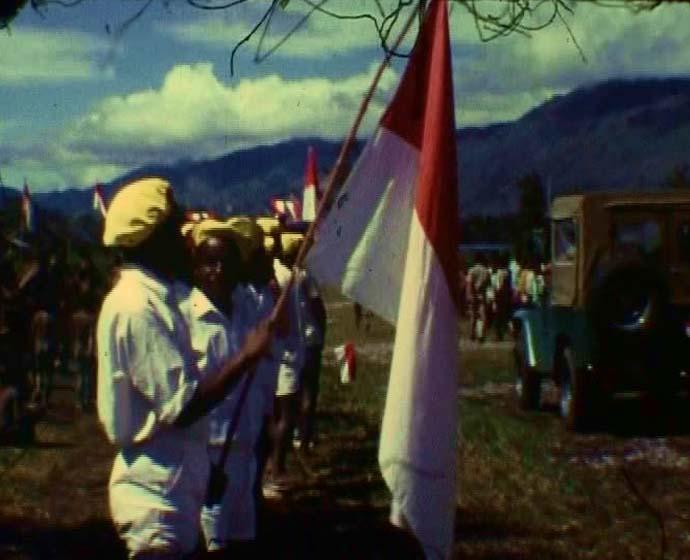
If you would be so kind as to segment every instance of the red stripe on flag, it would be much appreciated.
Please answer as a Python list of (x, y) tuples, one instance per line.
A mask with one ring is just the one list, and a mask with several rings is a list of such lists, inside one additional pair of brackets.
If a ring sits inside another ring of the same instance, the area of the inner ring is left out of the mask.
[(457, 305), (459, 301), (458, 269), (459, 221), (457, 162), (451, 58), (447, 8), (447, 0), (433, 0), (426, 16), (415, 47), (395, 97), (382, 118), (381, 124), (420, 150), (419, 176), (416, 192), (415, 207), (422, 226), (437, 255), (445, 274), (451, 294)]
[(308, 149), (307, 159), (307, 163), (305, 173), (305, 187), (313, 186), (316, 190), (318, 197), (319, 187), (315, 149), (310, 145)]

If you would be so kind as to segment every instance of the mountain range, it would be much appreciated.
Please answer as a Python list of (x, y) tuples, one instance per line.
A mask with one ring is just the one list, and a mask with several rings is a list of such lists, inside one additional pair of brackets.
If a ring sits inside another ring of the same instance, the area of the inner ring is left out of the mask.
[[(615, 80), (582, 87), (562, 96), (555, 96), (514, 121), (480, 127), (461, 128), (457, 132), (459, 164), (461, 217), (509, 214), (517, 209), (519, 192), (515, 185), (519, 178), (531, 172), (538, 173), (551, 196), (569, 192), (624, 189), (651, 190), (661, 188), (673, 171), (684, 173), (690, 158), (690, 78)], [(317, 138), (291, 140), (230, 153), (214, 159), (178, 162), (171, 165), (148, 165), (131, 171), (103, 186), (107, 200), (119, 184), (134, 178), (154, 174), (169, 178), (175, 186), (176, 197), (185, 205), (228, 213), (254, 213), (268, 210), (269, 197), (300, 194), (308, 145), (315, 146), (318, 156), (320, 174), (323, 179), (337, 158), (340, 144)], [(36, 204), (50, 210), (72, 215), (91, 211), (92, 189), (74, 189), (34, 194)], [(361, 141), (355, 147), (353, 159), (364, 145)]]

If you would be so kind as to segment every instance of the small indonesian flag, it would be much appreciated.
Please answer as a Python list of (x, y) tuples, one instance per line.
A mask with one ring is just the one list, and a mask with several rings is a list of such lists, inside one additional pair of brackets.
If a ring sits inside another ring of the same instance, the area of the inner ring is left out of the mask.
[(25, 178), (23, 188), (21, 206), (21, 222), (23, 230), (27, 232), (32, 232), (34, 227), (34, 221), (32, 200), (27, 181)]
[(354, 381), (356, 376), (356, 360), (355, 347), (352, 342), (346, 342), (348, 343), (336, 347), (334, 350), (336, 361), (340, 369), (340, 382), (343, 384), (348, 384)]
[(101, 184), (96, 184), (94, 189), (93, 202), (93, 210), (100, 212), (101, 216), (104, 217), (106, 216), (106, 206), (103, 198)]
[(315, 150), (310, 146), (308, 150), (307, 159), (307, 165), (305, 173), (305, 181), (303, 193), (302, 212), (302, 220), (307, 221), (315, 221), (320, 195), (317, 170), (316, 155)]
[(349, 296), (397, 326), (387, 395), (380, 438), (379, 463), (382, 474), (392, 494), (391, 522), (411, 530), (424, 548), (426, 558), (449, 558), (452, 552), (454, 516), (456, 504), (456, 462), (458, 419), (457, 380), (459, 366), (457, 316), (459, 293), (457, 278), (459, 236), (457, 162), (451, 58), (448, 25), (447, 0), (432, 0), (399, 88), (319, 231), (318, 238), (306, 262), (320, 282), (337, 286)]
[(279, 218), (283, 218), (290, 222), (294, 222), (301, 221), (302, 217), (302, 211), (300, 202), (293, 196), (288, 199), (284, 199), (272, 198), (270, 201), (271, 208), (275, 216)]

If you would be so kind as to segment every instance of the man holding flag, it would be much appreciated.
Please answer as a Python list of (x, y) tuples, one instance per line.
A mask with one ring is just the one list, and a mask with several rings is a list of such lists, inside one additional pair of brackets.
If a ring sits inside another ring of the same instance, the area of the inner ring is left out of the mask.
[(338, 286), (343, 292), (397, 326), (390, 378), (381, 432), (379, 462), (382, 474), (392, 494), (391, 523), (411, 530), (429, 558), (448, 558), (452, 552), (456, 483), (458, 340), (457, 248), (459, 243), (457, 166), (451, 60), (446, 0), (432, 0), (399, 88), (320, 229), (318, 239), (306, 262), (318, 280)]

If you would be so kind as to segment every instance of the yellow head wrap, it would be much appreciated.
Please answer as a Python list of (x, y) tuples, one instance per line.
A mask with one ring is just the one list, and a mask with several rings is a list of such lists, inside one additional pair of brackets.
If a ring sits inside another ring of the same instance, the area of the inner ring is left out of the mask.
[(280, 221), (276, 218), (272, 217), (257, 217), (255, 220), (256, 222), (266, 235), (271, 235), (275, 233), (279, 233), (281, 229)]
[(286, 232), (281, 234), (281, 243), (284, 255), (291, 255), (295, 254), (299, 248), (299, 244), (304, 240), (304, 235), (300, 233)]
[(222, 221), (211, 218), (207, 218), (198, 223), (194, 224), (191, 234), (192, 241), (194, 246), (198, 247), (207, 240), (212, 237), (232, 240), (238, 248), (240, 254), (240, 258), (246, 263), (254, 246), (253, 241), (241, 231), (245, 221), (249, 221), (249, 218), (235, 218), (226, 221)]
[(195, 224), (194, 222), (190, 222), (188, 221), (183, 224), (180, 229), (181, 233), (183, 237), (187, 237), (187, 235), (191, 234)]
[(136, 247), (148, 238), (159, 224), (169, 216), (173, 207), (172, 191), (169, 183), (161, 178), (144, 178), (132, 182), (122, 187), (112, 200), (110, 204), (106, 215), (103, 242), (105, 246), (118, 247)]
[(263, 230), (257, 225), (255, 221), (248, 217), (244, 216), (230, 217), (226, 222), (228, 226), (234, 233), (237, 238), (236, 240), (244, 261), (247, 262), (252, 253), (263, 246), (264, 236)]

